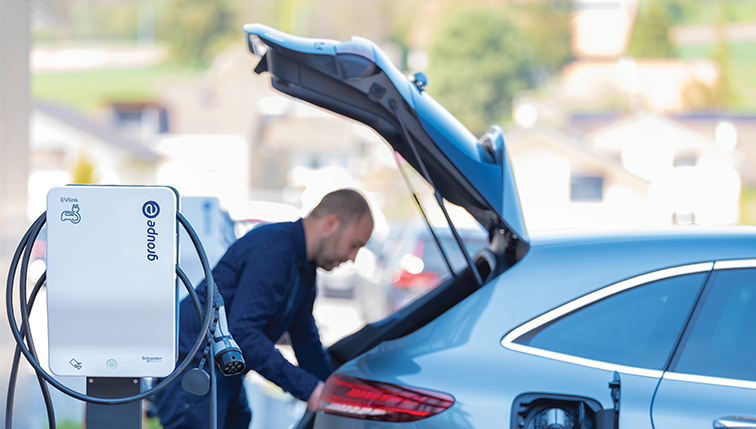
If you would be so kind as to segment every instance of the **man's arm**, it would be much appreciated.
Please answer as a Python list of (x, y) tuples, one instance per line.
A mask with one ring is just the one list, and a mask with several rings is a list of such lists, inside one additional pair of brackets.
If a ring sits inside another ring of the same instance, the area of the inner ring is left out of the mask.
[(258, 246), (248, 252), (244, 259), (255, 263), (245, 265), (238, 277), (239, 286), (236, 290), (232, 305), (228, 310), (229, 329), (242, 350), (248, 368), (254, 370), (286, 391), (303, 400), (308, 400), (320, 381), (318, 377), (288, 362), (278, 351), (265, 333), (265, 328), (272, 319), (286, 298), (287, 286), (290, 279), (290, 268), (293, 263), (291, 253), (275, 246)]
[(330, 357), (320, 341), (319, 332), (313, 316), (313, 309), (316, 292), (314, 287), (297, 311), (297, 316), (289, 331), (292, 347), (296, 355), (299, 366), (318, 377), (320, 380), (325, 381), (329, 375), (333, 372), (333, 366)]

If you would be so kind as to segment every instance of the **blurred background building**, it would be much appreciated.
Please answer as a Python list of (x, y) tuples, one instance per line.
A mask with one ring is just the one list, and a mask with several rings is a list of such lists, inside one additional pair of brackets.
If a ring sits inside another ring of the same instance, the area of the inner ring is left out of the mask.
[[(327, 343), (392, 310), (397, 268), (405, 258), (398, 243), (420, 243), (417, 228), (403, 228), (418, 221), (413, 201), (388, 146), (370, 129), (274, 93), (265, 79), (251, 73), (257, 60), (246, 52), (241, 27), (246, 22), (260, 22), (296, 35), (346, 40), (354, 34), (376, 41), (405, 72), (424, 71), (430, 80), (426, 90), (479, 136), (494, 122), (503, 125), (529, 228), (617, 227), (683, 224), (719, 225), (756, 222), (756, 80), (756, 0), (219, 0), (3, 0), (0, 15), (0, 204), (2, 257), (6, 259), (26, 227), (45, 209), (45, 195), (51, 187), (71, 183), (173, 185), (185, 196), (212, 197), (228, 215), (238, 236), (261, 222), (295, 219), (305, 214), (325, 192), (348, 185), (366, 192), (377, 215), (376, 234), (356, 263), (320, 277), (323, 293), (316, 314)], [(286, 427), (302, 410), (300, 404), (252, 375), (249, 382), (259, 387), (250, 397), (257, 405), (254, 427)], [(2, 328), (3, 368), (9, 368), (10, 338)], [(410, 175), (423, 200), (430, 200), (429, 191)], [(80, 427), (77, 411), (60, 414)], [(281, 409), (258, 404), (275, 397)], [(27, 418), (21, 427), (36, 427), (36, 420)], [(466, 228), (474, 238), (475, 225), (465, 220)]]

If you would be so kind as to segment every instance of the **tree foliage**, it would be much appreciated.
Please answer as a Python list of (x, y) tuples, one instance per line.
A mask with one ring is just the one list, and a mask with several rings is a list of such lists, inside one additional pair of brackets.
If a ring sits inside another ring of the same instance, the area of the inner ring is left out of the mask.
[(628, 50), (628, 55), (639, 58), (668, 58), (674, 56), (674, 48), (669, 38), (668, 33), (672, 24), (672, 19), (670, 14), (662, 3), (654, 0), (648, 0), (640, 4), (630, 43)]
[(553, 5), (563, 5), (564, 1), (553, 1), (521, 8), (459, 4), (450, 8), (435, 29), (435, 36), (428, 51), (429, 63), (428, 73), (429, 79), (428, 91), (474, 133), (479, 134), (485, 131), (490, 124), (500, 122), (510, 117), (514, 97), (520, 92), (533, 88), (543, 75), (556, 72), (571, 59), (568, 24), (569, 4), (561, 10)]
[(509, 15), (504, 9), (473, 6), (457, 6), (451, 10), (437, 28), (437, 35), (429, 50), (429, 92), (465, 125), (476, 133), (484, 131), (489, 124), (499, 120), (511, 107), (513, 93), (531, 87), (529, 71), (531, 60), (529, 51), (520, 44), (522, 33), (513, 23)]
[(522, 43), (527, 43), (532, 50), (535, 66), (550, 74), (558, 73), (564, 65), (574, 59), (571, 48), (571, 42), (570, 16), (572, 9), (572, 0), (546, 0), (537, 2), (525, 3), (513, 11), (514, 15), (519, 19), (525, 37)]
[(171, 50), (172, 57), (177, 63), (192, 65), (204, 65), (209, 64), (217, 53), (235, 40), (240, 40), (241, 25), (236, 22), (237, 12), (237, 2), (233, 0), (171, 0), (165, 11), (159, 33), (160, 38), (168, 43)]
[(733, 107), (741, 101), (732, 78), (731, 55), (729, 44), (727, 42), (720, 25), (720, 34), (712, 53), (712, 60), (719, 65), (719, 78), (712, 84), (694, 80), (683, 89), (683, 100), (686, 106), (694, 110), (721, 110), (729, 107)]

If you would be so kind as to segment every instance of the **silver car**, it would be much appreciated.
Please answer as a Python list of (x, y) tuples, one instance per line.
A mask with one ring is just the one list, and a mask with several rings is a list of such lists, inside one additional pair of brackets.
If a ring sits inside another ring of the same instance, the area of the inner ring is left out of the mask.
[[(474, 255), (465, 254), (466, 264), (446, 281), (384, 320), (371, 324), (328, 348), (338, 369), (327, 381), (318, 414), (305, 416), (298, 427), (361, 429), (440, 428), (581, 429), (646, 428), (652, 429), (756, 427), (756, 228), (740, 227), (703, 229), (694, 227), (606, 233), (580, 231), (531, 236), (526, 229), (501, 129), (495, 126), (478, 140), (425, 92), (425, 76), (405, 77), (373, 42), (358, 38), (343, 42), (295, 37), (258, 24), (245, 25), (250, 50), (262, 58), (254, 71), (270, 74), (273, 88), (371, 126), (433, 186), (442, 209), (445, 200), (466, 208), (488, 233), (489, 245)], [(463, 249), (453, 223), (448, 228)]]

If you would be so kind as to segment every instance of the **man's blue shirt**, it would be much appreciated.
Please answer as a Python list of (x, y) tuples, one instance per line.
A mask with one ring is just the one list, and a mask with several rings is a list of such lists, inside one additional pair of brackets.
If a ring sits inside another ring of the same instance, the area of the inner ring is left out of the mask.
[[(316, 266), (308, 262), (302, 218), (295, 222), (274, 223), (255, 228), (232, 245), (213, 270), (213, 277), (224, 300), (230, 332), (240, 347), (248, 369), (255, 371), (300, 399), (307, 400), (319, 381), (327, 378), (334, 369), (322, 346), (312, 313), (316, 292), (315, 284)], [(198, 335), (200, 324), (190, 297), (180, 303), (180, 354), (187, 355)], [(290, 364), (273, 346), (285, 332), (289, 334), (300, 367)], [(197, 287), (197, 293), (204, 305), (204, 282)]]

